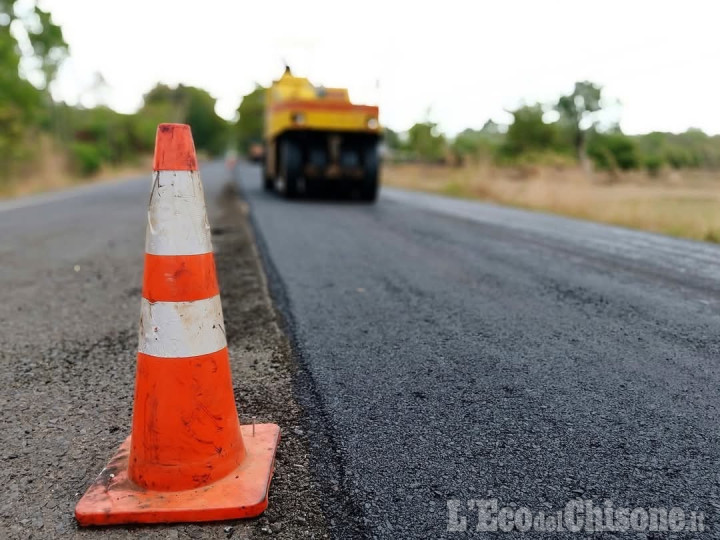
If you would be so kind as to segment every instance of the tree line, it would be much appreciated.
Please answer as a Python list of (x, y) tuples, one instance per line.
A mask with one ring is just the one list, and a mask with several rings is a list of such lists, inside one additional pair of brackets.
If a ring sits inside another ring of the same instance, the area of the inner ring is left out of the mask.
[[(92, 175), (104, 166), (129, 163), (153, 151), (156, 125), (162, 122), (190, 123), (198, 151), (210, 156), (220, 155), (231, 147), (246, 153), (252, 143), (262, 142), (265, 88), (259, 85), (241, 100), (235, 122), (226, 121), (215, 113), (216, 99), (204, 89), (182, 85), (175, 87), (158, 84), (145, 95), (140, 109), (135, 114), (121, 114), (103, 105), (90, 108), (55, 102), (49, 89), (69, 51), (61, 29), (46, 11), (30, 0), (0, 0), (0, 152), (0, 186), (31, 171), (46, 151), (61, 153), (72, 174)], [(443, 134), (435, 123), (428, 120), (416, 123), (404, 132), (384, 129), (384, 144), (391, 159), (458, 164), (490, 160), (502, 166), (531, 163), (576, 164), (611, 171), (645, 169), (654, 174), (664, 168), (720, 168), (720, 136), (709, 136), (695, 128), (679, 134), (657, 132), (632, 136), (624, 134), (617, 124), (604, 124), (602, 87), (590, 82), (578, 82), (570, 93), (549, 104), (528, 104), (511, 110), (512, 120), (507, 127), (488, 120), (481, 129), (467, 129), (453, 137)]]
[(457, 164), (475, 161), (491, 161), (500, 165), (545, 164), (552, 165), (581, 164), (586, 167), (613, 172), (646, 169), (652, 176), (664, 168), (680, 169), (693, 168), (720, 169), (720, 136), (710, 136), (698, 129), (689, 129), (683, 133), (654, 132), (641, 135), (628, 135), (622, 132), (617, 122), (603, 124), (603, 103), (601, 86), (590, 81), (577, 82), (572, 92), (549, 104), (526, 104), (509, 111), (513, 119), (507, 127), (488, 120), (480, 130), (468, 129), (451, 138), (441, 133), (436, 123), (429, 121), (417, 123), (404, 133), (385, 129), (385, 141), (392, 159)]
[[(466, 129), (452, 138), (439, 131), (438, 124), (428, 120), (416, 123), (404, 132), (384, 128), (384, 143), (390, 160), (451, 164), (463, 164), (481, 161), (491, 161), (499, 165), (515, 165), (534, 164), (565, 165), (580, 164), (584, 167), (614, 172), (644, 169), (654, 175), (664, 168), (720, 168), (720, 136), (710, 136), (698, 129), (690, 129), (681, 134), (656, 132), (641, 135), (625, 135), (616, 121), (608, 123), (601, 86), (587, 80), (575, 84), (572, 92), (549, 104), (526, 104), (509, 111), (513, 120), (507, 126), (488, 120), (481, 129)], [(252, 142), (261, 142), (265, 87), (257, 85), (253, 91), (244, 97), (238, 109), (239, 118), (233, 129), (240, 151), (246, 151)]]
[[(153, 152), (156, 127), (161, 122), (177, 122), (191, 124), (197, 150), (211, 156), (222, 154), (227, 148), (232, 125), (215, 113), (216, 99), (201, 88), (182, 85), (173, 88), (159, 83), (145, 95), (140, 109), (135, 114), (121, 114), (103, 105), (89, 108), (57, 102), (52, 98), (50, 87), (62, 62), (70, 54), (61, 28), (53, 22), (51, 16), (34, 2), (11, 0), (0, 0), (0, 150), (4, 156), (0, 163), (0, 188), (14, 180), (19, 181), (49, 154), (62, 157), (70, 172), (82, 176), (92, 175), (105, 165), (120, 165), (130, 163)], [(98, 85), (103, 85), (102, 77), (97, 75)]]

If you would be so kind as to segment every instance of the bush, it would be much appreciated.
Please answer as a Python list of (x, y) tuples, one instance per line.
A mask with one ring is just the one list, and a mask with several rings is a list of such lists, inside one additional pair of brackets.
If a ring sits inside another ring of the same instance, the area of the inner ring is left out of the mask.
[(539, 151), (530, 151), (515, 155), (504, 152), (505, 148), (500, 148), (495, 156), (494, 163), (499, 166), (509, 166), (507, 167), (543, 166), (552, 167), (556, 169), (562, 169), (569, 168), (576, 165), (577, 161), (574, 157), (566, 153), (551, 150)]
[(440, 133), (436, 124), (428, 121), (414, 124), (408, 131), (408, 148), (417, 158), (427, 162), (434, 162), (438, 163), (443, 161), (446, 155), (447, 143), (445, 136)]
[(468, 160), (477, 161), (491, 158), (499, 145), (497, 141), (500, 137), (496, 134), (491, 134), (486, 131), (482, 131), (467, 129), (457, 135), (450, 145), (450, 149), (457, 163), (460, 164), (467, 162)]
[(100, 170), (103, 160), (101, 153), (97, 146), (93, 144), (81, 142), (75, 142), (70, 147), (72, 159), (75, 169), (81, 176), (90, 176)]
[(639, 165), (638, 151), (635, 143), (633, 139), (621, 133), (616, 133), (600, 134), (596, 133), (591, 139), (588, 145), (587, 151), (588, 155), (592, 160), (598, 169), (614, 171), (636, 169)]
[(660, 156), (654, 155), (649, 155), (644, 158), (644, 167), (650, 175), (654, 177), (658, 175), (664, 164), (663, 160)]
[(508, 128), (504, 143), (500, 149), (500, 155), (509, 157), (531, 152), (557, 151), (559, 138), (558, 127), (556, 123), (547, 123), (543, 120), (544, 112), (540, 104), (528, 106), (523, 106), (512, 112), (514, 118), (513, 122)]

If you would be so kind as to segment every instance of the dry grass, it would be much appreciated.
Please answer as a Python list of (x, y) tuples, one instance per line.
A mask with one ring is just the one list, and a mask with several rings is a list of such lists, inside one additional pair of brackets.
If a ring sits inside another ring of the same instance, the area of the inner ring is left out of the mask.
[(383, 182), (387, 185), (441, 194), (449, 196), (484, 200), (509, 205), (539, 210), (676, 236), (720, 243), (720, 173), (694, 171), (681, 173), (666, 173), (657, 178), (652, 178), (643, 173), (634, 173), (615, 178), (595, 174), (588, 178), (580, 169), (570, 168), (554, 169), (549, 167), (501, 168), (488, 165), (477, 165), (458, 168), (428, 165), (406, 164), (387, 164), (383, 172)]
[(72, 172), (65, 158), (63, 153), (55, 150), (51, 141), (43, 137), (38, 143), (37, 157), (26, 170), (7, 182), (0, 184), (0, 199), (16, 197), (50, 191), (57, 191), (85, 183), (107, 180), (122, 177), (137, 176), (143, 174), (149, 174), (152, 169), (152, 159), (149, 155), (139, 158), (136, 164), (117, 167), (103, 167), (99, 173), (88, 178), (82, 178)]

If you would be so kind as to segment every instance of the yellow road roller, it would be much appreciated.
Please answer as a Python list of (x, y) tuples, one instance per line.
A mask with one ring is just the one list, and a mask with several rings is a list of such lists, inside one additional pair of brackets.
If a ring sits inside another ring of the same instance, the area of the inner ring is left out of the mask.
[(264, 186), (266, 190), (274, 190), (288, 198), (293, 198), (315, 187), (321, 188), (331, 185), (340, 186), (349, 193), (355, 193), (361, 200), (372, 202), (376, 200), (379, 186), (379, 143), (381, 132), (378, 106), (351, 104), (347, 89), (315, 86), (306, 78), (294, 76), (287, 66), (280, 79), (273, 82), (266, 94), (264, 133), (265, 152), (264, 157)]

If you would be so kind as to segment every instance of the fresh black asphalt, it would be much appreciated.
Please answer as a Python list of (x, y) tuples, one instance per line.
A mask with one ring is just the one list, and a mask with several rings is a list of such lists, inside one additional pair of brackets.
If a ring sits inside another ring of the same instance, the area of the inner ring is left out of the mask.
[[(720, 504), (720, 338), (720, 247), (495, 206), (385, 189), (376, 205), (328, 200), (287, 201), (261, 190), (259, 169), (243, 163), (237, 171), (276, 301), (285, 318), (300, 368), (296, 391), (310, 418), (311, 462), (330, 500), (331, 529), (335, 538), (458, 538), (466, 535), (448, 531), (448, 500), (497, 499), (500, 505), (516, 505), (551, 512), (573, 499), (611, 502), (616, 507), (676, 507), (705, 513), (706, 534), (689, 536), (716, 537)], [(478, 518), (462, 506), (470, 537)], [(643, 534), (618, 532), (597, 537), (644, 538)], [(536, 534), (531, 537), (563, 537), (558, 533)]]

